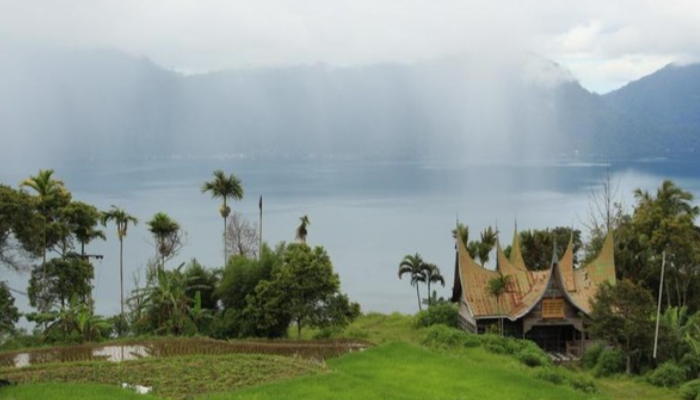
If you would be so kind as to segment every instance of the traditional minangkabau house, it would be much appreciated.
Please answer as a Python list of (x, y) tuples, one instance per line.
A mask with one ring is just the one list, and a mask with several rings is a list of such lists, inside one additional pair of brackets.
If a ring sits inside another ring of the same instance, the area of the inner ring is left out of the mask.
[[(571, 239), (560, 260), (555, 246), (552, 261), (548, 269), (537, 271), (528, 270), (523, 259), (516, 229), (509, 259), (497, 243), (496, 270), (486, 269), (473, 260), (462, 241), (458, 239), (453, 294), (452, 301), (458, 302), (461, 328), (477, 333), (486, 332), (492, 326), (496, 326), (502, 319), (506, 335), (530, 339), (549, 352), (580, 354), (586, 339), (584, 320), (591, 312), (591, 303), (603, 281), (615, 284), (614, 246), (612, 234), (608, 235), (597, 258), (586, 266), (575, 268), (574, 263), (573, 244)], [(489, 281), (501, 276), (509, 276), (504, 293), (498, 298), (491, 293)]]

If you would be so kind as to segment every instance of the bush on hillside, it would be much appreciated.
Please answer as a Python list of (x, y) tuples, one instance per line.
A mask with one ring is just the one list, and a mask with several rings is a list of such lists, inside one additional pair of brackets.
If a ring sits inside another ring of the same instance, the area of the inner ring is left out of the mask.
[(700, 397), (700, 379), (696, 379), (685, 383), (680, 388), (680, 392), (683, 399), (688, 400), (694, 400)]
[(558, 369), (552, 368), (541, 368), (536, 371), (535, 376), (538, 379), (552, 383), (556, 385), (561, 385), (567, 381), (566, 377)]
[(625, 362), (624, 357), (619, 350), (604, 349), (601, 353), (596, 364), (594, 371), (594, 375), (597, 377), (606, 377), (623, 372), (625, 369)]
[(422, 341), (423, 345), (433, 348), (444, 349), (467, 348), (480, 346), (492, 353), (513, 356), (524, 364), (532, 367), (537, 366), (545, 366), (550, 365), (550, 361), (545, 352), (537, 346), (534, 342), (489, 334), (477, 335), (443, 325), (434, 325), (424, 330), (425, 334)]
[(585, 376), (579, 374), (579, 375), (568, 380), (570, 386), (576, 390), (586, 393), (593, 394), (598, 392), (597, 387), (592, 379)]
[(685, 370), (687, 379), (692, 379), (700, 375), (700, 359), (697, 355), (692, 352), (688, 352), (680, 359), (679, 365)]
[(516, 358), (525, 365), (530, 367), (545, 366), (549, 364), (548, 356), (541, 351), (542, 350), (538, 351), (531, 348), (525, 348), (516, 354)]
[(440, 324), (438, 324), (425, 329), (425, 334), (422, 340), (423, 345), (433, 348), (446, 349), (464, 347), (473, 347), (466, 344), (470, 341), (467, 337), (469, 333)]
[(649, 375), (647, 379), (652, 385), (662, 387), (676, 387), (682, 384), (686, 379), (686, 370), (674, 362), (670, 361), (664, 363), (661, 365)]
[(586, 369), (593, 369), (596, 365), (600, 356), (604, 349), (604, 346), (601, 344), (597, 344), (587, 348), (581, 360), (582, 365)]
[(455, 328), (459, 328), (459, 314), (456, 305), (449, 303), (440, 303), (431, 306), (427, 309), (419, 313), (416, 318), (416, 326), (420, 328), (440, 324)]

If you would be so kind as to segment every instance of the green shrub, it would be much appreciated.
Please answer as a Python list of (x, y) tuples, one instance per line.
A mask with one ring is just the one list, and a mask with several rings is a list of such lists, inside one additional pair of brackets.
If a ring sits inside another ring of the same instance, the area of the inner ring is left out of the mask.
[(522, 363), (530, 367), (544, 366), (549, 364), (549, 360), (547, 355), (542, 351), (538, 349), (527, 348), (522, 350), (516, 354), (516, 358)]
[(596, 365), (600, 356), (604, 349), (604, 346), (601, 344), (596, 344), (596, 345), (589, 347), (585, 352), (581, 360), (582, 365), (586, 369), (593, 369)]
[(594, 371), (594, 375), (597, 377), (606, 377), (623, 372), (625, 368), (625, 361), (621, 352), (617, 350), (604, 349), (601, 353), (596, 364)]
[(459, 314), (456, 305), (449, 303), (443, 303), (430, 306), (429, 308), (419, 313), (416, 318), (416, 326), (420, 328), (423, 327), (427, 327), (440, 324), (455, 328), (459, 328)]
[(680, 388), (680, 392), (683, 399), (688, 400), (695, 400), (700, 394), (700, 379), (696, 379), (685, 383)]
[(692, 352), (688, 352), (680, 359), (679, 365), (686, 371), (686, 375), (689, 380), (700, 375), (700, 358)]
[(556, 385), (560, 385), (566, 382), (566, 378), (560, 371), (555, 368), (541, 368), (536, 371), (535, 376), (538, 379), (546, 381), (552, 383)]
[(674, 362), (670, 361), (662, 364), (648, 376), (647, 380), (654, 386), (665, 387), (676, 387), (680, 385), (685, 381), (686, 375), (686, 370)]
[(517, 350), (509, 343), (507, 338), (497, 335), (488, 333), (483, 335), (479, 336), (483, 346), (486, 350), (492, 353), (499, 354), (508, 354), (513, 355)]
[(425, 329), (425, 334), (422, 340), (422, 344), (434, 348), (439, 348), (446, 349), (451, 348), (468, 347), (464, 346), (467, 341), (466, 337), (472, 334), (453, 328), (443, 325), (434, 325)]
[(568, 380), (570, 386), (576, 390), (586, 393), (593, 394), (598, 392), (597, 388), (594, 381), (590, 378), (589, 378), (580, 374)]

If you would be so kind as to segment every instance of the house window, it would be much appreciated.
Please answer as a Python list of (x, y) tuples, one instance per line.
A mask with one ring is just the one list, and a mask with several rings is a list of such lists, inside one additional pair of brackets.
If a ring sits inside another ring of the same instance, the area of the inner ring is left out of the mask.
[(564, 307), (564, 303), (563, 298), (547, 298), (542, 300), (542, 319), (558, 319), (565, 318)]

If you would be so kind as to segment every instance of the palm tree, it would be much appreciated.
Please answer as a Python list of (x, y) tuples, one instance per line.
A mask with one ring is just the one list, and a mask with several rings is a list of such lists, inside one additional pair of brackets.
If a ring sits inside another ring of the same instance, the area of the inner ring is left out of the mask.
[[(102, 213), (101, 220), (103, 226), (106, 226), (108, 222), (112, 221), (115, 223), (120, 244), (120, 320), (123, 320), (124, 316), (124, 290), (123, 267), (123, 241), (127, 234), (128, 227), (130, 223), (134, 225), (138, 225), (138, 219), (135, 217), (129, 214), (124, 210), (113, 205), (112, 205), (108, 211)], [(120, 329), (120, 336), (121, 334), (121, 327)], [(120, 322), (120, 328), (122, 325)]]
[(466, 225), (462, 223), (458, 223), (456, 228), (452, 230), (452, 235), (455, 240), (459, 237), (466, 248), (468, 245), (469, 231), (469, 227)]
[(308, 234), (307, 228), (310, 224), (309, 216), (305, 215), (301, 217), (300, 218), (300, 224), (296, 231), (296, 238), (300, 243), (305, 244), (306, 242), (306, 238)]
[[(54, 170), (50, 169), (46, 170), (40, 170), (36, 176), (31, 176), (20, 183), (20, 187), (28, 187), (36, 192), (38, 200), (38, 206), (39, 214), (43, 222), (42, 271), (42, 281), (47, 278), (46, 264), (47, 254), (47, 249), (49, 245), (48, 231), (53, 219), (51, 214), (61, 207), (67, 205), (70, 201), (70, 194), (61, 180), (53, 179)], [(42, 285), (40, 298), (42, 299), (38, 307), (43, 312), (49, 312), (50, 304), (43, 299), (48, 299), (47, 289), (49, 285)], [(54, 241), (53, 234), (50, 242)]]
[(228, 253), (227, 252), (227, 240), (226, 233), (227, 219), (230, 214), (231, 210), (227, 205), (227, 201), (229, 198), (237, 200), (242, 200), (244, 193), (240, 179), (233, 174), (226, 176), (222, 170), (216, 170), (214, 173), (214, 180), (210, 181), (204, 183), (201, 189), (202, 193), (211, 192), (213, 198), (223, 198), (223, 203), (219, 210), (224, 222), (224, 229), (223, 233), (224, 245), (224, 267), (226, 266)]
[(417, 253), (414, 255), (406, 255), (400, 264), (398, 274), (400, 280), (404, 274), (409, 274), (411, 278), (410, 284), (416, 288), (419, 310), (422, 311), (421, 300), (419, 292), (419, 283), (427, 281), (426, 280), (424, 269), (424, 262), (420, 255)]
[(501, 309), (501, 297), (505, 292), (510, 281), (510, 276), (506, 275), (499, 275), (498, 277), (491, 279), (488, 283), (489, 291), (492, 296), (496, 297), (498, 306), (500, 331), (501, 335), (503, 335), (503, 317)]
[(158, 212), (153, 216), (151, 220), (147, 222), (148, 228), (156, 240), (157, 244), (157, 251), (161, 258), (161, 269), (164, 269), (166, 258), (173, 253), (174, 248), (177, 244), (175, 239), (180, 229), (180, 225), (166, 214), (162, 212)]
[(481, 234), (481, 241), (478, 247), (477, 255), (481, 263), (482, 267), (488, 262), (490, 253), (496, 245), (497, 237), (497, 232), (495, 231), (489, 226)]
[(431, 293), (431, 282), (440, 283), (444, 288), (445, 282), (444, 278), (441, 274), (440, 270), (435, 264), (429, 263), (423, 263), (423, 272), (427, 286), (428, 292), (428, 306), (432, 306), (431, 301), (432, 297)]
[(50, 217), (51, 206), (57, 201), (69, 199), (70, 195), (64, 185), (64, 181), (53, 179), (54, 170), (50, 169), (46, 170), (40, 170), (36, 176), (31, 176), (21, 182), (20, 186), (32, 189), (36, 192), (39, 202), (38, 207), (44, 223), (44, 233), (43, 260), (42, 265), (46, 265), (47, 241), (47, 230)]

